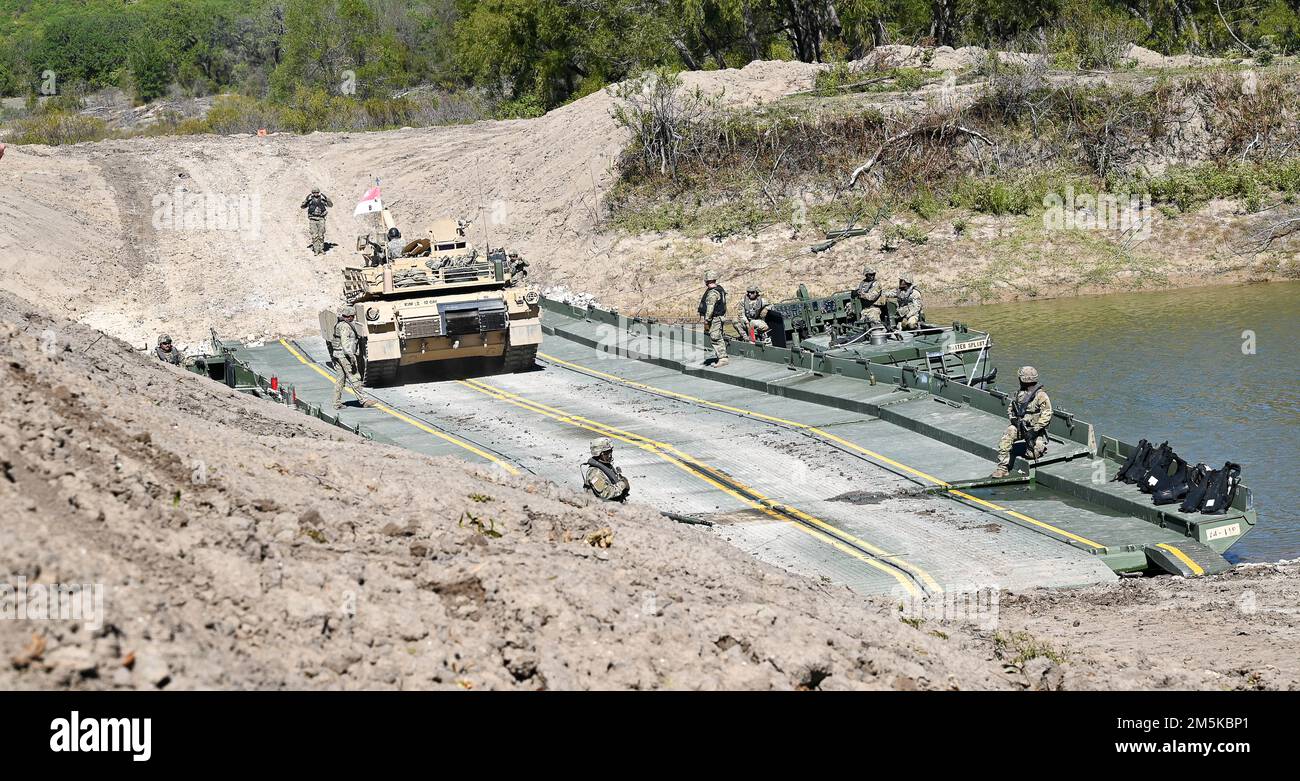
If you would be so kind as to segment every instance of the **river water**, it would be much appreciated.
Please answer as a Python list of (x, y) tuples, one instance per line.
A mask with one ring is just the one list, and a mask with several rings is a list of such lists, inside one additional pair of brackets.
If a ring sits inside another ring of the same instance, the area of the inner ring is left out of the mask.
[(1237, 286), (1120, 294), (928, 310), (926, 319), (937, 324), (958, 320), (992, 334), (1000, 389), (1014, 388), (1016, 367), (1034, 364), (1055, 404), (1094, 424), (1097, 431), (1135, 444), (1139, 438), (1169, 442), (1183, 459), (1219, 467), (1227, 460), (1242, 464), (1242, 481), (1252, 489), (1259, 520), (1257, 528), (1227, 552), (1233, 561), (1268, 561), (1300, 557), (1300, 281)]

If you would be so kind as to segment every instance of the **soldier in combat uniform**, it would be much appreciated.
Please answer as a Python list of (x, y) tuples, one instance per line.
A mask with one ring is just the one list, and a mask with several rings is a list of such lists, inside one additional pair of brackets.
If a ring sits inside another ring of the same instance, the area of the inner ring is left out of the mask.
[(387, 232), (387, 236), (388, 240), (385, 254), (388, 262), (403, 257), (403, 253), (406, 243), (402, 239), (400, 230), (396, 227), (392, 227)]
[(609, 439), (601, 436), (590, 443), (591, 458), (585, 463), (584, 478), (584, 488), (602, 500), (624, 502), (630, 491), (630, 484), (619, 469), (612, 464), (613, 452), (613, 442)]
[(750, 285), (747, 290), (746, 296), (741, 302), (741, 311), (738, 321), (743, 333), (752, 328), (754, 340), (757, 344), (771, 345), (772, 341), (769, 326), (765, 319), (769, 312), (769, 304), (761, 297), (759, 289), (756, 285)]
[(717, 273), (709, 270), (705, 275), (705, 291), (698, 306), (698, 314), (704, 318), (705, 329), (708, 334), (715, 357), (713, 366), (719, 367), (728, 365), (729, 361), (723, 337), (723, 318), (726, 312), (726, 292), (717, 282)]
[(186, 358), (179, 349), (174, 348), (171, 337), (167, 334), (163, 334), (158, 337), (157, 344), (154, 352), (156, 357), (163, 362), (175, 365), (182, 365)]
[(998, 464), (991, 478), (1004, 478), (1009, 474), (1012, 447), (1016, 441), (1023, 440), (1026, 444), (1026, 458), (1037, 460), (1045, 455), (1048, 446), (1047, 429), (1053, 414), (1051, 400), (1040, 384), (1037, 370), (1031, 366), (1024, 366), (1018, 372), (1020, 388), (1008, 403), (1008, 416), (1011, 422), (997, 445)]
[(868, 266), (864, 271), (864, 279), (853, 293), (861, 301), (862, 309), (859, 319), (859, 324), (869, 329), (883, 325), (881, 314), (878, 306), (884, 294), (883, 288), (876, 279), (876, 271)]
[(313, 253), (319, 255), (325, 252), (325, 230), (328, 208), (333, 206), (332, 200), (320, 191), (320, 187), (314, 187), (300, 207), (307, 210)]
[(896, 299), (899, 328), (906, 330), (916, 330), (924, 320), (924, 311), (919, 289), (914, 285), (910, 274), (902, 274), (899, 279), (898, 290), (886, 292), (885, 297)]
[(354, 325), (356, 307), (348, 306), (341, 310), (339, 319), (336, 323), (333, 334), (334, 344), (333, 356), (339, 373), (335, 386), (333, 400), (333, 408), (338, 411), (342, 406), (342, 396), (345, 385), (355, 394), (363, 407), (373, 407), (374, 402), (364, 397), (361, 387), (361, 377), (359, 369), (359, 359), (360, 337)]

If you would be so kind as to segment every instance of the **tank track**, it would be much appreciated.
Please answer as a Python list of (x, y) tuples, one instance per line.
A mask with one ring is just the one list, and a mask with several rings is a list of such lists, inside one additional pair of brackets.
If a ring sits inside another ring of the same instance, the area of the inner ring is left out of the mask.
[(503, 356), (502, 367), (502, 373), (516, 373), (529, 370), (534, 367), (538, 346), (534, 344), (508, 348)]
[(369, 387), (380, 387), (392, 384), (396, 380), (400, 367), (398, 360), (373, 361), (367, 365), (364, 384)]

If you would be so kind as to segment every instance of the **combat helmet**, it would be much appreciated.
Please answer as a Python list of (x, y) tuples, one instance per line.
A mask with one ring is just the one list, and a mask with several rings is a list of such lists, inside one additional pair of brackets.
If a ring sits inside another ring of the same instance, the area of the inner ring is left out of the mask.
[(755, 285), (750, 285), (747, 289), (747, 293), (752, 293), (756, 294), (760, 292), (759, 286)]
[(1021, 382), (1028, 383), (1034, 383), (1038, 382), (1039, 378), (1038, 370), (1032, 366), (1022, 366), (1018, 372), (1018, 378)]
[(341, 317), (346, 317), (350, 316), (355, 317), (356, 313), (356, 308), (350, 305), (349, 306), (345, 306), (340, 310), (339, 315)]
[(716, 271), (710, 270), (705, 272), (704, 276), (704, 280), (706, 283), (712, 281), (716, 282), (718, 278)]
[(157, 343), (160, 346), (164, 344), (170, 344), (172, 340), (169, 334), (164, 334), (159, 335)]
[(864, 277), (872, 277), (876, 276), (876, 270), (871, 267), (864, 267)]
[(396, 226), (389, 228), (387, 234), (387, 238), (391, 240), (392, 239), (400, 238), (401, 234), (400, 230)]
[(913, 278), (911, 274), (906, 272), (899, 275), (899, 281), (909, 286), (913, 285)]
[(613, 443), (608, 437), (600, 437), (591, 441), (590, 446), (590, 454), (594, 457), (613, 450)]

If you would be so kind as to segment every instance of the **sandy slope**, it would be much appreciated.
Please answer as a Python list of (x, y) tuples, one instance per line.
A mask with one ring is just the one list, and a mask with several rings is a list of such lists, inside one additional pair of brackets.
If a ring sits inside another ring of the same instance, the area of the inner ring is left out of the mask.
[[(1016, 687), (1019, 679), (989, 659), (915, 630), (837, 590), (781, 574), (702, 531), (675, 525), (645, 507), (612, 507), (534, 479), (516, 479), (367, 442), (319, 422), (152, 360), (85, 327), (44, 317), (0, 294), (0, 381), (16, 394), (0, 410), (0, 571), (9, 583), (102, 583), (106, 588), (104, 624), (96, 630), (76, 621), (0, 621), (0, 689), (37, 687), (764, 688), (889, 688)], [(588, 543), (587, 534), (608, 529), (607, 548)]]
[[(537, 119), (379, 133), (139, 139), (59, 148), (11, 147), (0, 167), (0, 275), (5, 287), (138, 344), (169, 328), (179, 340), (197, 340), (212, 326), (231, 336), (298, 332), (314, 323), (316, 310), (338, 299), (337, 268), (347, 260), (357, 233), (372, 229), (350, 215), (358, 196), (378, 177), (399, 223), (417, 230), (435, 216), (449, 214), (477, 219), (473, 237), (522, 249), (541, 278), (576, 271), (583, 286), (597, 283), (583, 268), (609, 241), (593, 234), (596, 193), (609, 187), (611, 162), (624, 141), (609, 112), (613, 99), (603, 91)], [(737, 104), (772, 98), (808, 83), (813, 66), (790, 63), (757, 63), (743, 70), (690, 74), (687, 81)], [(310, 255), (301, 200), (313, 185), (320, 185), (336, 202), (327, 237), (340, 245), (322, 259)], [(166, 206), (199, 196), (245, 197), (254, 219), (205, 220), (193, 225)]]

